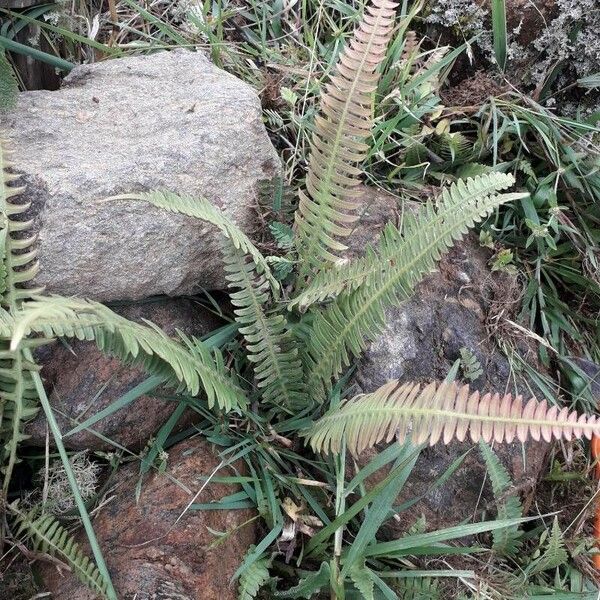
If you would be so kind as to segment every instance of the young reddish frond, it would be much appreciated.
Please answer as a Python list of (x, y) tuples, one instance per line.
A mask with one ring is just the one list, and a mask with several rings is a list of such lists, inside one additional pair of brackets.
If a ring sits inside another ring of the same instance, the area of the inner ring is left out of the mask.
[(347, 248), (337, 238), (348, 236), (357, 217), (356, 213), (361, 171), (359, 167), (368, 152), (367, 140), (372, 126), (372, 96), (377, 88), (379, 66), (385, 57), (388, 44), (394, 29), (397, 3), (389, 0), (373, 0), (365, 10), (365, 14), (339, 59), (334, 73), (321, 100), (321, 112), (316, 119), (306, 180), (306, 193), (301, 193), (299, 206), (296, 216), (297, 240), (303, 271), (301, 275), (306, 276), (337, 260), (337, 254)]
[(482, 439), (486, 442), (509, 443), (516, 439), (524, 443), (529, 439), (550, 441), (554, 439), (590, 438), (600, 433), (600, 422), (596, 417), (571, 411), (566, 407), (549, 406), (545, 399), (540, 402), (532, 398), (524, 404), (522, 396), (503, 395), (488, 393), (482, 395), (477, 391), (471, 392), (468, 385), (460, 386), (454, 383), (429, 384), (423, 388), (420, 384), (411, 382), (403, 384), (394, 379), (370, 394), (360, 395), (344, 402), (341, 407), (327, 414), (314, 424), (308, 435), (310, 444), (315, 451), (339, 452), (343, 438), (351, 454), (357, 454), (381, 442), (391, 442), (394, 438), (402, 443), (409, 434), (416, 445), (428, 442), (431, 446), (441, 441), (447, 445), (453, 438), (463, 442), (468, 436), (474, 443)]

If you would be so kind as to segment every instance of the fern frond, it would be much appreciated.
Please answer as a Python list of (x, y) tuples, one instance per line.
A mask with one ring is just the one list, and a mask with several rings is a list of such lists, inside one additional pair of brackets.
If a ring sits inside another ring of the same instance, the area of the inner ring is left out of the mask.
[(364, 600), (374, 600), (374, 581), (370, 574), (370, 569), (365, 565), (363, 559), (362, 563), (354, 565), (349, 571), (349, 575), (352, 582)]
[[(524, 516), (519, 496), (514, 493), (510, 493), (511, 483), (509, 474), (489, 445), (480, 440), (480, 449), (485, 462), (492, 486), (493, 493), (497, 508), (497, 518), (501, 520), (519, 520)], [(493, 541), (493, 549), (500, 554), (511, 557), (515, 557), (520, 547), (522, 534), (518, 525), (514, 525), (492, 531)]]
[(524, 404), (521, 396), (493, 394), (488, 393), (481, 396), (478, 391), (470, 392), (468, 385), (459, 386), (454, 383), (429, 384), (423, 388), (417, 383), (400, 384), (396, 379), (385, 384), (373, 393), (354, 397), (319, 419), (308, 433), (309, 442), (314, 451), (339, 452), (343, 439), (349, 451), (355, 455), (381, 442), (389, 443), (395, 437), (401, 444), (409, 435), (416, 445), (428, 442), (431, 446), (441, 440), (447, 445), (453, 439), (464, 441), (468, 433), (473, 443), (480, 440), (510, 443), (515, 438), (524, 443), (529, 439), (550, 441), (554, 439), (588, 438), (600, 434), (600, 421), (596, 417), (578, 413), (567, 408), (549, 407), (545, 400), (538, 402), (534, 397)]
[(13, 185), (19, 178), (17, 174), (9, 173), (8, 169), (11, 165), (9, 158), (11, 152), (6, 149), (6, 142), (0, 141), (0, 228), (3, 245), (1, 252), (3, 264), (2, 271), (4, 277), (3, 286), (2, 305), (10, 310), (15, 310), (19, 302), (42, 290), (23, 289), (25, 285), (33, 279), (39, 270), (39, 266), (36, 259), (37, 251), (33, 246), (37, 239), (37, 235), (28, 233), (33, 224), (33, 220), (23, 220), (19, 218), (30, 208), (31, 202), (24, 202), (19, 199), (25, 188)]
[(144, 324), (136, 323), (118, 315), (105, 306), (95, 302), (50, 296), (26, 303), (16, 317), (11, 346), (13, 352), (17, 349), (24, 337), (31, 333), (43, 334), (46, 338), (69, 337), (95, 342), (100, 350), (156, 374), (163, 375), (168, 382), (187, 391), (190, 395), (197, 395), (202, 388), (206, 394), (209, 406), (216, 404), (224, 410), (236, 409), (246, 404), (244, 393), (225, 367), (222, 355), (217, 351), (213, 354), (198, 340), (190, 341), (182, 336), (182, 343), (171, 339), (159, 328), (148, 321)]
[(231, 245), (224, 244), (225, 269), (230, 287), (239, 290), (230, 294), (237, 322), (241, 325), (240, 330), (247, 343), (248, 360), (254, 364), (254, 373), (264, 400), (268, 403), (289, 409), (303, 405), (306, 399), (303, 391), (302, 366), (296, 345), (283, 314), (269, 311), (268, 306), (272, 298), (269, 292), (269, 285), (264, 275), (256, 272), (254, 263), (247, 260), (245, 253)]
[(532, 575), (556, 568), (567, 563), (570, 558), (565, 547), (564, 536), (560, 528), (556, 515), (549, 536), (547, 530), (541, 535), (547, 539), (546, 548), (543, 554), (529, 564), (526, 568), (526, 572), (528, 576)]
[[(15, 185), (20, 177), (8, 171), (10, 166), (8, 145), (0, 139), (0, 288), (1, 294), (0, 311), (0, 468), (4, 472), (1, 501), (6, 496), (14, 466), (18, 462), (17, 451), (19, 445), (26, 437), (22, 432), (24, 423), (37, 413), (37, 395), (29, 372), (37, 368), (33, 363), (24, 359), (21, 351), (11, 351), (9, 345), (14, 316), (23, 300), (39, 290), (23, 288), (37, 273), (36, 249), (32, 247), (37, 237), (28, 233), (33, 221), (22, 219), (22, 215), (28, 210), (30, 204), (19, 199), (25, 188)], [(0, 552), (3, 544), (3, 526), (0, 524)]]
[(402, 584), (399, 599), (402, 600), (440, 600), (441, 596), (437, 579), (426, 577), (422, 578), (407, 578)]
[(14, 515), (18, 526), (15, 535), (29, 540), (34, 551), (48, 554), (66, 562), (78, 579), (96, 593), (108, 599), (107, 590), (108, 585), (92, 560), (82, 552), (80, 547), (73, 537), (60, 523), (53, 515), (47, 514), (38, 515), (35, 509), (29, 513), (25, 513), (18, 509), (14, 503), (9, 508), (10, 512)]
[(220, 209), (212, 204), (206, 199), (187, 196), (181, 196), (174, 193), (161, 191), (151, 191), (120, 195), (108, 198), (107, 200), (139, 200), (147, 202), (157, 207), (171, 212), (193, 217), (211, 224), (219, 229), (222, 234), (238, 249), (251, 256), (259, 273), (264, 274), (275, 293), (279, 288), (279, 284), (273, 276), (266, 260), (245, 233)]
[(508, 201), (523, 198), (525, 194), (499, 194), (495, 191), (511, 184), (513, 180), (510, 175), (495, 173), (464, 182), (460, 181), (442, 193), (443, 208), (437, 210), (430, 204), (425, 205), (417, 217), (407, 216), (403, 235), (393, 226), (387, 226), (379, 245), (379, 251), (366, 256), (360, 288), (342, 297), (316, 313), (303, 359), (307, 379), (311, 384), (312, 396), (322, 400), (331, 388), (333, 378), (337, 377), (350, 362), (364, 350), (368, 342), (381, 333), (385, 323), (384, 311), (387, 306), (396, 305), (410, 297), (418, 283), (433, 270), (440, 257), (477, 222), (489, 215), (498, 206)]
[[(267, 583), (270, 578), (269, 569), (272, 561), (264, 555), (258, 559), (240, 575), (240, 581), (238, 591), (238, 600), (252, 600), (257, 597), (259, 590)], [(255, 550), (255, 546), (251, 545), (248, 550), (247, 555)]]
[(321, 100), (321, 113), (316, 118), (306, 181), (306, 193), (302, 192), (296, 214), (297, 245), (302, 267), (300, 277), (305, 278), (339, 259), (336, 254), (347, 247), (336, 238), (349, 236), (351, 230), (350, 226), (357, 218), (355, 212), (358, 206), (360, 166), (366, 156), (368, 146), (366, 142), (372, 127), (372, 96), (376, 89), (379, 76), (378, 69), (386, 54), (386, 49), (394, 28), (396, 2), (388, 0), (372, 0), (351, 39), (341, 54), (334, 73)]
[(275, 221), (269, 224), (269, 229), (279, 248), (286, 250), (291, 248), (294, 244), (294, 233), (292, 228), (287, 224), (277, 221)]
[(500, 194), (516, 182), (511, 174), (493, 172), (453, 183), (433, 201), (422, 204), (414, 214), (406, 210), (404, 214), (402, 233), (393, 224), (388, 223), (376, 248), (368, 247), (365, 256), (346, 264), (318, 273), (308, 287), (290, 302), (289, 308), (297, 307), (303, 311), (312, 304), (356, 290), (366, 282), (374, 286), (381, 273), (395, 263), (402, 262), (407, 263), (407, 267), (423, 274), (433, 270), (436, 260), (446, 252), (453, 242), (460, 239), (473, 224), (485, 218), (500, 204), (523, 198), (527, 194)]

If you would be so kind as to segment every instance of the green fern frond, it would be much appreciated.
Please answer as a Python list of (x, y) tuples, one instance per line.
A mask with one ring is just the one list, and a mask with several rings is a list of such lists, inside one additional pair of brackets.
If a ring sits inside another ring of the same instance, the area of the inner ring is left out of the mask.
[(16, 78), (12, 67), (7, 58), (4, 48), (0, 45), (0, 114), (9, 110), (15, 106), (19, 91), (17, 79)]
[(221, 354), (216, 350), (213, 355), (199, 340), (190, 341), (182, 336), (183, 343), (173, 340), (148, 320), (145, 324), (136, 323), (118, 315), (105, 306), (95, 302), (50, 296), (33, 301), (24, 304), (17, 317), (10, 348), (14, 351), (18, 348), (24, 337), (31, 333), (43, 334), (46, 338), (69, 337), (95, 342), (100, 350), (117, 357), (125, 362), (139, 366), (154, 374), (163, 375), (168, 382), (187, 391), (190, 395), (197, 395), (202, 388), (207, 396), (209, 406), (216, 404), (224, 410), (238, 409), (246, 404), (244, 393), (225, 367)]
[(363, 352), (368, 342), (381, 333), (385, 324), (385, 307), (396, 305), (410, 297), (416, 286), (426, 275), (434, 270), (437, 262), (457, 240), (461, 239), (473, 226), (502, 204), (512, 200), (523, 198), (525, 194), (497, 194), (497, 190), (508, 186), (514, 181), (510, 175), (495, 173), (453, 185), (442, 194), (442, 207), (437, 211), (430, 202), (424, 206), (416, 217), (407, 216), (403, 235), (391, 225), (385, 229), (377, 252), (371, 252), (363, 260), (363, 267), (357, 271), (350, 270), (355, 281), (344, 280), (350, 289), (360, 281), (358, 289), (339, 298), (324, 309), (316, 312), (303, 361), (307, 379), (310, 383), (313, 397), (322, 400), (331, 388), (332, 382), (354, 358)]
[(121, 195), (112, 197), (106, 200), (139, 200), (147, 202), (157, 207), (171, 212), (193, 217), (211, 224), (219, 229), (224, 236), (231, 241), (235, 248), (241, 250), (252, 257), (259, 274), (264, 274), (275, 293), (279, 288), (279, 284), (273, 276), (266, 260), (245, 233), (220, 209), (212, 204), (206, 199), (187, 196), (180, 196), (174, 193), (159, 191), (152, 191)]
[(287, 224), (277, 221), (275, 221), (269, 224), (269, 228), (279, 248), (287, 250), (293, 247), (294, 243), (294, 233), (292, 228)]
[(463, 347), (459, 349), (460, 357), (460, 364), (464, 379), (466, 379), (472, 382), (478, 379), (483, 373), (483, 369), (475, 354), (470, 349)]
[[(269, 581), (270, 577), (269, 569), (271, 564), (271, 559), (264, 555), (258, 559), (240, 575), (240, 581), (238, 591), (238, 600), (253, 600), (257, 595), (260, 589)], [(255, 550), (255, 546), (251, 545), (248, 550), (247, 555)]]
[[(12, 351), (9, 346), (14, 317), (23, 299), (41, 290), (28, 289), (24, 287), (37, 273), (36, 249), (32, 247), (37, 237), (28, 233), (33, 221), (22, 219), (22, 215), (28, 210), (30, 204), (19, 199), (25, 188), (16, 185), (19, 175), (7, 171), (10, 166), (8, 144), (0, 139), (0, 288), (1, 292), (0, 307), (0, 468), (4, 473), (1, 499), (6, 496), (14, 466), (18, 461), (17, 452), (19, 445), (26, 437), (22, 432), (24, 423), (37, 413), (37, 397), (30, 372), (38, 368), (32, 362), (24, 359), (21, 350)], [(0, 524), (0, 552), (3, 540), (3, 529)]]
[(554, 439), (588, 438), (600, 434), (600, 419), (556, 406), (548, 407), (547, 401), (538, 402), (534, 397), (524, 404), (521, 396), (490, 394), (480, 395), (478, 391), (470, 392), (468, 385), (459, 386), (454, 383), (429, 384), (423, 388), (420, 384), (411, 382), (402, 384), (394, 380), (385, 384), (373, 393), (354, 397), (327, 413), (312, 426), (307, 435), (309, 443), (315, 452), (339, 452), (344, 441), (348, 450), (355, 455), (381, 442), (390, 443), (395, 437), (401, 444), (409, 435), (414, 444), (419, 445), (428, 441), (431, 446), (441, 440), (446, 444), (453, 440), (464, 441), (468, 434), (473, 442), (510, 442), (515, 438), (523, 442), (529, 439), (550, 441)]
[(365, 256), (349, 263), (318, 273), (310, 285), (289, 303), (289, 308), (297, 307), (302, 311), (313, 304), (357, 289), (365, 283), (374, 286), (380, 278), (381, 273), (397, 263), (405, 263), (407, 268), (417, 273), (417, 279), (434, 269), (436, 261), (447, 251), (454, 241), (461, 239), (470, 227), (487, 216), (500, 204), (524, 198), (528, 194), (500, 194), (504, 190), (510, 188), (515, 182), (513, 175), (493, 172), (453, 183), (432, 202), (428, 202), (421, 206), (413, 213), (408, 210), (404, 212), (402, 232), (389, 222), (385, 228), (377, 248), (368, 247)]
[[(511, 482), (509, 474), (489, 445), (481, 441), (480, 449), (485, 462), (492, 486), (493, 493), (497, 508), (497, 518), (501, 520), (518, 520), (524, 516), (519, 496), (510, 492)], [(492, 531), (493, 541), (493, 549), (500, 554), (511, 557), (515, 557), (521, 545), (522, 533), (517, 525)]]
[(529, 576), (556, 568), (567, 563), (570, 558), (565, 548), (564, 537), (559, 525), (557, 517), (555, 515), (552, 528), (548, 536), (547, 530), (542, 534), (541, 545), (545, 544), (545, 549), (541, 556), (530, 563), (526, 569), (527, 576)]
[(464, 161), (469, 155), (473, 153), (473, 143), (465, 136), (459, 132), (450, 133), (446, 132), (434, 138), (432, 148), (435, 153), (446, 161), (455, 162), (460, 160)]
[(351, 231), (350, 224), (356, 221), (361, 170), (359, 166), (365, 158), (368, 150), (366, 140), (370, 134), (373, 120), (372, 101), (379, 77), (379, 66), (385, 58), (387, 46), (394, 29), (396, 3), (389, 0), (372, 0), (352, 37), (341, 54), (334, 73), (321, 100), (321, 113), (316, 118), (306, 179), (306, 193), (301, 192), (299, 205), (296, 215), (297, 246), (301, 261), (300, 279), (308, 278), (325, 266), (338, 261), (337, 253), (347, 247), (336, 238), (348, 236)]
[(48, 554), (66, 562), (72, 571), (79, 580), (96, 593), (108, 599), (107, 590), (108, 585), (91, 559), (83, 553), (80, 547), (73, 537), (52, 514), (39, 514), (35, 509), (29, 513), (25, 513), (19, 510), (14, 502), (9, 508), (10, 512), (14, 515), (17, 525), (15, 536), (29, 540), (34, 551)]
[(230, 294), (231, 301), (235, 308), (236, 320), (241, 325), (240, 330), (247, 343), (248, 360), (253, 363), (255, 376), (263, 397), (266, 402), (289, 410), (304, 404), (306, 399), (303, 389), (302, 374), (302, 366), (296, 345), (283, 314), (269, 311), (268, 307), (272, 299), (269, 290), (269, 285), (264, 275), (256, 272), (254, 263), (248, 261), (245, 253), (231, 245), (224, 244), (225, 269), (230, 287), (238, 290)]
[(359, 592), (364, 600), (374, 600), (374, 581), (370, 574), (369, 570), (366, 566), (363, 560), (362, 564), (357, 564), (352, 567), (349, 572), (350, 578), (355, 587)]
[(399, 598), (402, 600), (440, 600), (441, 596), (438, 584), (438, 580), (431, 578), (407, 578), (402, 584)]

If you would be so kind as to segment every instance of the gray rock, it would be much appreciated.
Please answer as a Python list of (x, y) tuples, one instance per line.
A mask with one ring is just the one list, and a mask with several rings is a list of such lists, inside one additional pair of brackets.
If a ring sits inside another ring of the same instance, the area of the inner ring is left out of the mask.
[(202, 54), (182, 50), (108, 61), (78, 67), (66, 78), (63, 89), (54, 92), (40, 91), (21, 93), (17, 108), (4, 118), (3, 128), (14, 143), (14, 169), (24, 174), (28, 197), (38, 217), (40, 272), (36, 281), (50, 292), (89, 297), (99, 301), (136, 300), (155, 295), (182, 295), (203, 289), (216, 289), (226, 287), (214, 235), (196, 220), (162, 211), (142, 202), (102, 201), (106, 197), (120, 193), (158, 189), (207, 198), (225, 210), (247, 233), (252, 227), (257, 181), (273, 177), (281, 166), (262, 123), (259, 99), (250, 86), (212, 65)]
[[(42, 376), (57, 420), (63, 434), (84, 420), (100, 412), (148, 377), (143, 370), (125, 365), (115, 358), (104, 355), (93, 343), (67, 340), (52, 343), (37, 350), (36, 359), (42, 367)], [(170, 398), (172, 390), (161, 387), (142, 395), (126, 407), (99, 421), (91, 428), (106, 439), (135, 451), (143, 447), (162, 424), (166, 422), (177, 406)], [(176, 330), (199, 337), (218, 327), (220, 323), (218, 319), (191, 300), (183, 299), (157, 299), (147, 302), (115, 307), (116, 312), (134, 321), (149, 320), (157, 324), (169, 335), (176, 335)], [(112, 450), (114, 446), (91, 431), (84, 430), (63, 439), (69, 449)], [(27, 425), (25, 433), (31, 436), (27, 443), (38, 446), (45, 445), (47, 425), (42, 411)], [(197, 414), (190, 410), (185, 412), (179, 422), (179, 429), (189, 425)]]
[[(494, 317), (502, 312), (508, 318), (516, 318), (513, 313), (517, 310), (520, 287), (515, 278), (505, 273), (492, 273), (488, 265), (490, 253), (478, 244), (474, 236), (455, 246), (440, 264), (438, 271), (426, 278), (418, 288), (414, 297), (400, 307), (387, 310), (387, 328), (370, 346), (360, 362), (355, 380), (359, 392), (371, 392), (391, 379), (425, 382), (444, 379), (464, 347), (472, 352), (481, 364), (484, 373), (470, 384), (480, 390), (522, 393), (531, 397), (536, 388), (521, 374), (516, 373), (496, 344), (493, 329)], [(387, 531), (392, 535), (399, 534), (421, 514), (425, 515), (431, 528), (450, 526), (470, 518), (490, 504), (492, 499), (484, 465), (477, 448), (470, 452), (463, 464), (443, 486), (431, 491), (431, 486), (457, 458), (472, 446), (468, 443), (447, 446), (439, 445), (423, 451), (397, 503), (423, 496), (410, 510), (400, 514), (400, 519)], [(544, 461), (548, 445), (528, 443), (524, 451), (520, 443), (495, 448), (518, 487), (528, 491), (535, 483)], [(395, 199), (388, 194), (367, 190), (365, 200), (368, 209), (362, 222), (357, 227), (357, 239), (374, 241), (386, 220), (394, 219), (394, 208), (400, 215), (401, 209)], [(536, 352), (521, 340), (519, 349), (532, 365), (537, 365)], [(374, 453), (370, 453), (362, 457), (363, 465)]]

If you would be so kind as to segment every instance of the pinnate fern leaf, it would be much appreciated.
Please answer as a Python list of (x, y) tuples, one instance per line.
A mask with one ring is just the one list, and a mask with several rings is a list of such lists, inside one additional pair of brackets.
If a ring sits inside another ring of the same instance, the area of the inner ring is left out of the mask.
[(161, 191), (152, 191), (120, 195), (112, 197), (106, 200), (139, 200), (147, 202), (157, 207), (171, 212), (193, 217), (211, 224), (219, 229), (222, 234), (238, 249), (251, 256), (259, 273), (265, 275), (275, 293), (279, 288), (279, 284), (273, 276), (266, 260), (248, 237), (223, 211), (205, 199), (188, 196), (181, 196), (174, 193)]
[(461, 180), (444, 189), (436, 199), (420, 206), (414, 214), (407, 209), (404, 214), (402, 232), (398, 230), (392, 223), (388, 223), (376, 248), (368, 247), (364, 257), (318, 273), (310, 284), (289, 303), (288, 307), (305, 310), (313, 304), (351, 292), (366, 284), (372, 286), (376, 284), (380, 275), (395, 264), (403, 264), (414, 273), (416, 281), (435, 268), (435, 263), (451, 246), (454, 241), (461, 239), (469, 228), (489, 215), (500, 204), (524, 198), (527, 194), (500, 194), (515, 183), (513, 175), (497, 172), (493, 172)]
[[(492, 489), (498, 512), (497, 517), (501, 520), (517, 520), (523, 518), (523, 512), (520, 500), (517, 494), (510, 493), (511, 481), (508, 472), (488, 444), (480, 440), (480, 449), (485, 462), (492, 486)], [(522, 534), (518, 525), (516, 525), (492, 531), (493, 549), (500, 554), (511, 557), (515, 557), (520, 547)]]
[(199, 340), (189, 340), (181, 334), (181, 342), (171, 339), (155, 325), (147, 321), (143, 324), (133, 322), (116, 314), (108, 308), (96, 302), (50, 296), (25, 303), (16, 318), (16, 325), (13, 332), (11, 348), (16, 351), (25, 336), (34, 333), (43, 334), (46, 338), (68, 337), (95, 342), (101, 351), (117, 357), (126, 362), (137, 365), (154, 374), (162, 374), (168, 382), (192, 395), (196, 395), (203, 389), (207, 397), (209, 406), (217, 405), (224, 410), (236, 409), (246, 404), (244, 393), (225, 367), (222, 355), (216, 350), (213, 355)]
[[(441, 195), (442, 206), (437, 210), (432, 204), (425, 205), (416, 217), (407, 216), (403, 234), (390, 224), (382, 236), (377, 252), (368, 253), (358, 271), (347, 270), (354, 275), (359, 274), (358, 288), (315, 313), (303, 360), (312, 398), (323, 401), (333, 382), (350, 363), (352, 358), (361, 354), (369, 341), (381, 333), (385, 324), (385, 307), (397, 305), (411, 296), (417, 284), (434, 269), (437, 262), (457, 240), (462, 238), (476, 223), (490, 214), (495, 208), (508, 201), (523, 198), (525, 194), (501, 194), (496, 192), (512, 184), (514, 180), (510, 175), (495, 173), (455, 184)], [(350, 289), (358, 283), (349, 283)]]
[[(0, 503), (8, 491), (14, 466), (18, 461), (17, 451), (20, 444), (26, 437), (23, 433), (24, 422), (32, 418), (37, 413), (37, 396), (31, 377), (31, 371), (37, 369), (31, 360), (25, 360), (21, 350), (13, 351), (9, 348), (11, 332), (14, 324), (14, 316), (24, 298), (40, 290), (25, 287), (37, 272), (36, 250), (33, 246), (37, 236), (28, 233), (33, 221), (22, 218), (31, 205), (20, 198), (24, 188), (17, 185), (19, 175), (8, 171), (10, 164), (10, 151), (6, 140), (0, 140), (0, 325), (0, 359), (2, 363), (0, 370), (0, 469), (4, 473)], [(0, 523), (0, 549), (2, 548), (4, 529)]]
[(376, 89), (379, 76), (378, 69), (385, 57), (388, 44), (394, 29), (396, 3), (389, 0), (372, 0), (354, 34), (341, 54), (334, 73), (321, 100), (321, 112), (316, 118), (306, 181), (306, 192), (301, 192), (299, 205), (296, 215), (297, 245), (301, 261), (301, 278), (305, 278), (338, 259), (337, 253), (347, 247), (337, 239), (348, 236), (351, 231), (350, 225), (356, 220), (361, 170), (359, 166), (365, 158), (369, 147), (366, 141), (372, 126), (372, 96)]
[(373, 393), (354, 397), (319, 419), (308, 433), (309, 442), (314, 451), (339, 452), (344, 439), (349, 451), (355, 455), (381, 442), (390, 443), (395, 437), (401, 444), (409, 435), (416, 445), (428, 442), (432, 446), (440, 440), (447, 444), (454, 439), (464, 441), (468, 434), (473, 442), (510, 442), (517, 439), (523, 443), (529, 439), (550, 441), (554, 439), (588, 438), (600, 434), (600, 422), (596, 416), (581, 415), (567, 408), (549, 407), (545, 400), (538, 402), (534, 397), (526, 403), (518, 396), (471, 392), (468, 385), (459, 386), (455, 383), (430, 384), (424, 387), (414, 382), (402, 384), (394, 380), (385, 384)]
[[(270, 577), (269, 569), (272, 561), (264, 555), (258, 559), (247, 569), (240, 575), (240, 581), (238, 591), (238, 600), (252, 600), (257, 597), (259, 590), (269, 581)], [(248, 550), (248, 554), (256, 550), (253, 544)]]
[(26, 513), (18, 509), (15, 503), (8, 508), (15, 517), (17, 523), (16, 536), (29, 540), (34, 551), (48, 554), (66, 562), (77, 578), (92, 590), (103, 597), (108, 599), (107, 590), (107, 583), (91, 559), (85, 555), (73, 537), (52, 514), (39, 514), (36, 510)]
[(225, 268), (230, 287), (237, 290), (230, 294), (237, 322), (241, 325), (240, 330), (247, 343), (248, 360), (254, 364), (254, 371), (258, 386), (262, 391), (263, 398), (267, 403), (289, 409), (303, 406), (305, 399), (302, 377), (302, 367), (295, 341), (290, 332), (284, 314), (268, 310), (272, 299), (265, 275), (257, 273), (253, 262), (247, 260), (247, 255), (242, 251), (229, 244), (224, 244)]

